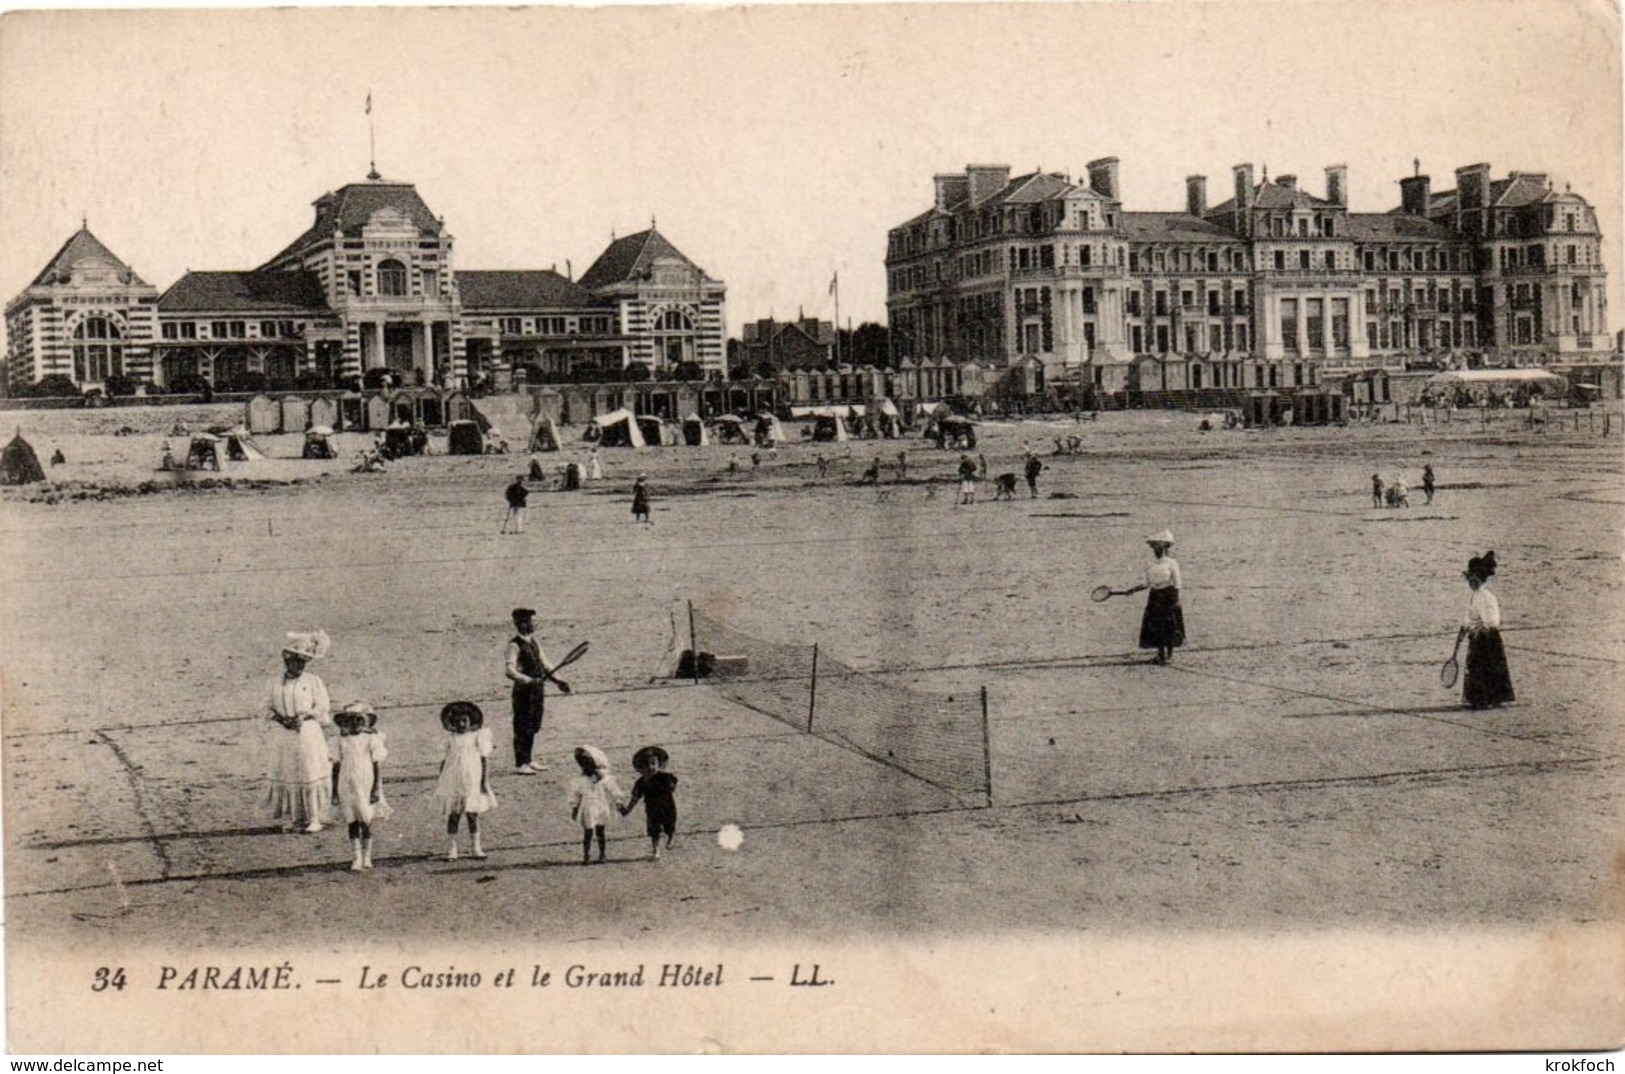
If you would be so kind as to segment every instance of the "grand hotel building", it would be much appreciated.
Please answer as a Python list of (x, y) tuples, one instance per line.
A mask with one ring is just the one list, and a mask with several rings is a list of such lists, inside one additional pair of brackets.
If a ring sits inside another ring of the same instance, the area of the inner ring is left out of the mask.
[(887, 255), (889, 317), (897, 356), (970, 360), (1002, 367), (1039, 361), (1048, 375), (1071, 374), (1106, 390), (1292, 387), (1317, 383), (1321, 373), (1378, 367), (1566, 364), (1601, 360), (1610, 351), (1600, 233), (1590, 204), (1541, 173), (1517, 172), (1495, 180), (1487, 163), (1457, 169), (1455, 189), (1435, 192), (1426, 174), (1401, 179), (1402, 204), (1384, 213), (1352, 212), (1345, 165), (1326, 167), (1324, 197), (1309, 194), (1291, 174), (1257, 181), (1251, 164), (1235, 166), (1232, 197), (1209, 205), (1206, 177), (1189, 176), (1184, 212), (1131, 212), (1123, 210), (1116, 157), (1090, 162), (1086, 187), (1061, 174), (1037, 172), (1013, 178), (1007, 165), (970, 165), (961, 173), (937, 175), (933, 207), (890, 231)]
[(47, 374), (67, 375), (80, 389), (102, 388), (111, 375), (166, 387), (200, 375), (220, 390), (261, 376), (276, 388), (308, 383), (326, 386), (373, 369), (389, 369), (400, 383), (467, 383), (487, 374), (533, 367), (544, 380), (616, 379), (635, 362), (655, 372), (689, 363), (705, 372), (725, 369), (724, 283), (710, 278), (654, 228), (614, 240), (578, 280), (553, 270), (467, 271), (454, 269), (452, 234), (410, 183), (385, 181), (375, 174), (316, 199), (311, 227), (254, 271), (189, 272), (161, 294), (82, 226), (5, 310), (7, 343), (0, 390), (18, 396)]

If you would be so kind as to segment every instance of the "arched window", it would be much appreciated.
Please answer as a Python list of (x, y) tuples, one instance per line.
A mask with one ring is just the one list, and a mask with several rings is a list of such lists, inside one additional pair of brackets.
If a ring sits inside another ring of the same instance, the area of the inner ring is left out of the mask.
[(696, 342), (692, 319), (681, 309), (669, 309), (659, 314), (654, 320), (655, 352), (658, 362), (667, 367), (697, 360)]
[(407, 295), (407, 274), (405, 266), (397, 260), (389, 259), (380, 263), (378, 267), (378, 293), (383, 296), (400, 297)]
[(81, 385), (92, 382), (103, 382), (110, 376), (121, 376), (123, 372), (123, 355), (122, 336), (116, 323), (106, 316), (90, 315), (81, 320), (74, 330), (72, 344), (75, 378)]

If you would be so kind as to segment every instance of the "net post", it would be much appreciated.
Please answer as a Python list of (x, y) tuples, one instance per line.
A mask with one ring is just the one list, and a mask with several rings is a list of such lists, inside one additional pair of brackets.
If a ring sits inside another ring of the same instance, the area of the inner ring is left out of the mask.
[(687, 606), (691, 645), (690, 646), (692, 681), (695, 686), (699, 685), (700, 674), (699, 663), (699, 650), (696, 633), (693, 602), (689, 599)]
[(807, 723), (807, 734), (812, 732), (816, 701), (818, 654), (818, 642), (813, 645)]
[(984, 683), (980, 690), (980, 694), (982, 721), (982, 732), (984, 751), (984, 773), (986, 784), (987, 807), (991, 807), (993, 803), (993, 792), (989, 722), (988, 715), (988, 698), (987, 689)]

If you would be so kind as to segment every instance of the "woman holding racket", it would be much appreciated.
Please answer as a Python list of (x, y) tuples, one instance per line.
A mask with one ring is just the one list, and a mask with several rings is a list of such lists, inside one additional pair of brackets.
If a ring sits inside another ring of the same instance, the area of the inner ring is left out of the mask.
[(1142, 620), (1139, 641), (1139, 648), (1157, 650), (1151, 662), (1160, 665), (1166, 664), (1171, 660), (1174, 649), (1185, 642), (1185, 633), (1180, 596), (1182, 581), (1179, 565), (1168, 553), (1175, 542), (1171, 531), (1166, 529), (1146, 539), (1154, 558), (1147, 568), (1145, 582), (1125, 591), (1125, 595), (1149, 589), (1148, 601)]
[(1471, 709), (1491, 708), (1515, 699), (1503, 643), (1499, 632), (1500, 614), (1498, 601), (1485, 585), (1496, 572), (1495, 553), (1491, 551), (1480, 557), (1472, 557), (1464, 573), (1471, 595), (1466, 613), (1458, 632), (1456, 647), (1458, 653), (1464, 637), (1468, 643), (1463, 699)]

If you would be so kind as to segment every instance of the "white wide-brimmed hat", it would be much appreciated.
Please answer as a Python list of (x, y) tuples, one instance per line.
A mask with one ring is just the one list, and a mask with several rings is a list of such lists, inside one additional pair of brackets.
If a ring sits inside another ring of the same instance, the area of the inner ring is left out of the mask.
[(330, 638), (323, 630), (317, 630), (309, 633), (291, 632), (287, 634), (288, 640), (282, 648), (282, 652), (286, 654), (290, 653), (308, 660), (324, 658), (330, 647)]
[(1170, 529), (1165, 529), (1146, 538), (1147, 544), (1158, 544), (1172, 546), (1175, 542), (1174, 537)]
[(610, 767), (609, 759), (603, 751), (594, 746), (582, 744), (576, 748), (576, 752), (587, 754), (593, 761), (599, 771), (607, 773)]

